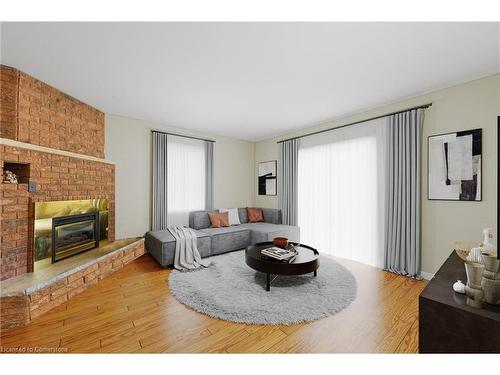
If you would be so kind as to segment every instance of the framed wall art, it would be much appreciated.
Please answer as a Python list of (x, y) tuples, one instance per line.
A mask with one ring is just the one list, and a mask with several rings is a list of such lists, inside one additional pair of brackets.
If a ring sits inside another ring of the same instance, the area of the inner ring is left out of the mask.
[(277, 174), (276, 176), (277, 168), (277, 160), (261, 162), (258, 163), (258, 195), (270, 195), (274, 196), (277, 195)]
[(481, 175), (482, 167), (482, 129), (475, 129), (473, 130), (464, 131), (439, 135), (429, 136), (428, 141), (428, 200), (477, 201), (481, 201), (482, 181)]

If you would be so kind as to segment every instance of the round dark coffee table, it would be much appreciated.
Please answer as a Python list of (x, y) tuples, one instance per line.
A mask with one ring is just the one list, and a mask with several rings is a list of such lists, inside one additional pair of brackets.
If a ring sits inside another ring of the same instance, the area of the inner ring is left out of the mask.
[[(246, 264), (253, 269), (267, 274), (266, 290), (270, 292), (270, 285), (278, 275), (300, 275), (309, 273), (313, 273), (317, 277), (317, 270), (320, 264), (319, 259), (319, 254), (317, 250), (311, 247), (302, 244), (297, 247), (298, 253), (297, 257), (289, 263), (270, 259), (262, 256), (260, 251), (273, 246), (273, 242), (263, 242), (247, 247), (246, 252), (245, 252)], [(271, 279), (271, 275), (275, 275), (275, 278)]]

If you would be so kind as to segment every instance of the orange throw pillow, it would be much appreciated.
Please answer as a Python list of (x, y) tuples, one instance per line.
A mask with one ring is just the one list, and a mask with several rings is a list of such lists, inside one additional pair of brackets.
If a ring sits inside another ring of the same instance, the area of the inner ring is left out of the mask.
[(230, 213), (226, 212), (222, 212), (224, 213), (219, 213), (219, 215), (220, 223), (221, 227), (229, 227), (229, 223), (228, 214)]
[(262, 208), (253, 208), (247, 207), (247, 213), (249, 223), (264, 222), (263, 212)]
[(208, 215), (211, 223), (210, 227), (212, 228), (229, 227), (228, 212), (221, 213), (215, 212), (209, 212)]
[(219, 213), (215, 212), (209, 212), (208, 215), (211, 223), (210, 228), (219, 228), (221, 227), (220, 222)]

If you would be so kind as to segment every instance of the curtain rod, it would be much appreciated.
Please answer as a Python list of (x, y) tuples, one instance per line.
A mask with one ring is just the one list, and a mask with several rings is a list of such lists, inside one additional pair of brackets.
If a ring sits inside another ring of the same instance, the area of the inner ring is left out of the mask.
[(389, 116), (398, 114), (417, 109), (425, 109), (433, 105), (431, 103), (425, 104), (394, 112), (378, 116), (350, 123), (339, 126), (313, 132), (298, 136), (289, 138), (282, 140), (276, 142), (278, 143), (282, 143), (290, 140), (297, 139), (322, 133), (329, 131), (335, 130), (365, 122), (374, 120)]
[(209, 142), (216, 143), (216, 141), (214, 140), (205, 139), (197, 137), (192, 136), (184, 135), (168, 132), (166, 132), (158, 130), (151, 130), (152, 133), (159, 133), (181, 137), (199, 140)]

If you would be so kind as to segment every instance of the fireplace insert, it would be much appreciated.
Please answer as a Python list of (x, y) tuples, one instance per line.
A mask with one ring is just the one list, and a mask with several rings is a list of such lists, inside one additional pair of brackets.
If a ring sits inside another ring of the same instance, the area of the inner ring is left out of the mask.
[(88, 250), (95, 248), (99, 246), (99, 212), (92, 212), (83, 214), (55, 217), (52, 220), (52, 263), (82, 252)]

